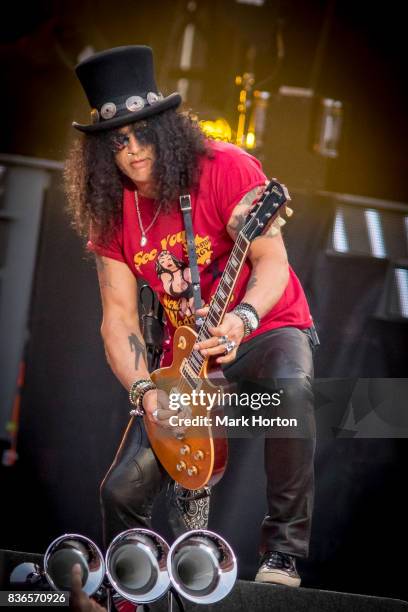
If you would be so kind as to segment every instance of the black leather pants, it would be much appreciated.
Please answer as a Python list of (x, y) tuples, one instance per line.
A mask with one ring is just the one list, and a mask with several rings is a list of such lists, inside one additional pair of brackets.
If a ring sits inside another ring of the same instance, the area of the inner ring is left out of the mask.
[[(315, 446), (315, 429), (312, 388), (313, 368), (310, 340), (306, 333), (294, 328), (280, 328), (255, 337), (239, 347), (236, 360), (224, 369), (225, 376), (230, 380), (241, 380), (243, 392), (248, 386), (244, 380), (250, 379), (252, 392), (258, 381), (263, 392), (266, 384), (272, 389), (284, 388), (284, 415), (298, 418), (301, 427), (295, 431), (283, 428), (272, 437), (265, 436), (265, 467), (267, 479), (267, 491), (268, 513), (262, 524), (261, 539), (261, 550), (277, 550), (299, 556), (308, 556), (314, 486), (313, 462)], [(169, 478), (159, 463), (150, 447), (141, 418), (137, 416), (130, 421), (114, 461), (101, 486), (101, 499), (105, 546), (120, 532), (133, 527), (151, 527), (151, 513), (154, 500)]]
[(134, 528), (151, 528), (151, 516), (154, 500), (164, 486), (169, 480), (169, 476), (158, 461), (150, 446), (144, 426), (142, 417), (132, 417), (128, 425), (113, 463), (101, 484), (100, 494), (103, 524), (103, 534), (104, 544), (106, 548), (117, 534), (127, 529)]
[(297, 419), (298, 427), (283, 427), (265, 432), (264, 461), (267, 483), (267, 500), (268, 512), (262, 523), (260, 552), (274, 550), (302, 557), (308, 556), (314, 493), (314, 458), (316, 434), (312, 385), (313, 377), (312, 341), (307, 332), (288, 327), (274, 330), (256, 337), (240, 346), (235, 361), (223, 369), (225, 376), (230, 380), (241, 381), (241, 391), (248, 389), (252, 391), (283, 390), (281, 405), (275, 409), (271, 407), (258, 411), (266, 416)]

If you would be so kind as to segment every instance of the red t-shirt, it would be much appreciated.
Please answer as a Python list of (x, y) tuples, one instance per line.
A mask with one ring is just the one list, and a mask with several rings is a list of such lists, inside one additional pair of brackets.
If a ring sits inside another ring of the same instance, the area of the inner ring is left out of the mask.
[[(123, 197), (123, 211), (122, 224), (118, 226), (108, 247), (102, 247), (90, 239), (87, 248), (101, 255), (125, 262), (136, 276), (145, 279), (156, 293), (167, 315), (169, 337), (166, 342), (162, 366), (171, 363), (172, 337), (177, 326), (194, 324), (194, 308), (183, 219), (178, 206), (170, 213), (160, 213), (154, 224), (147, 233), (147, 243), (143, 248), (140, 244), (141, 232), (137, 216), (133, 189), (125, 186)], [(241, 149), (231, 144), (220, 142), (209, 142), (215, 157), (202, 159), (199, 189), (191, 193), (193, 226), (195, 235), (197, 258), (203, 300), (207, 306), (216, 289), (234, 243), (227, 232), (226, 226), (234, 208), (246, 193), (255, 187), (264, 184), (266, 179), (258, 160)], [(243, 341), (268, 330), (284, 326), (309, 327), (312, 322), (308, 306), (300, 281), (290, 267), (288, 284), (281, 298), (269, 312), (261, 319), (259, 328)], [(242, 301), (252, 267), (248, 258), (244, 263), (228, 311)], [(139, 206), (143, 227), (147, 229), (153, 218), (156, 210), (153, 200), (139, 196)]]

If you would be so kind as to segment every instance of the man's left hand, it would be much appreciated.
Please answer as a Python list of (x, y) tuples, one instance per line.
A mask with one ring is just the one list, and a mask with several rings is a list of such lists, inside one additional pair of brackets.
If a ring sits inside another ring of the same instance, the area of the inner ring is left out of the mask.
[[(216, 357), (216, 363), (223, 364), (229, 363), (235, 360), (238, 348), (244, 336), (244, 324), (240, 317), (231, 312), (225, 314), (223, 322), (219, 327), (208, 327), (211, 334), (210, 338), (195, 344), (194, 349), (199, 350), (204, 357)], [(227, 342), (234, 342), (235, 345), (233, 350), (226, 354), (225, 353), (226, 342), (222, 341), (223, 336), (227, 338)], [(205, 317), (209, 311), (209, 307), (205, 307), (196, 311), (198, 315)]]

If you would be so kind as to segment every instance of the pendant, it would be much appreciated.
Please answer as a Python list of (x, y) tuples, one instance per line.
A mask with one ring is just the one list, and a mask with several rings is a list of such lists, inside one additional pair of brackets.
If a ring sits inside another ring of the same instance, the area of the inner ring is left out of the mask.
[(145, 235), (143, 234), (140, 240), (140, 246), (144, 247), (147, 243), (147, 239)]

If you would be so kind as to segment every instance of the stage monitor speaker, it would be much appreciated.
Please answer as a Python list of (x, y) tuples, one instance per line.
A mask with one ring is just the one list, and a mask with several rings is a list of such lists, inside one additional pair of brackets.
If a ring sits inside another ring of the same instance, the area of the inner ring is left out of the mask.
[(43, 555), (39, 554), (8, 550), (0, 550), (0, 589), (5, 590), (9, 590), (10, 588), (9, 579), (12, 572), (19, 564), (28, 563), (36, 564), (42, 567)]

